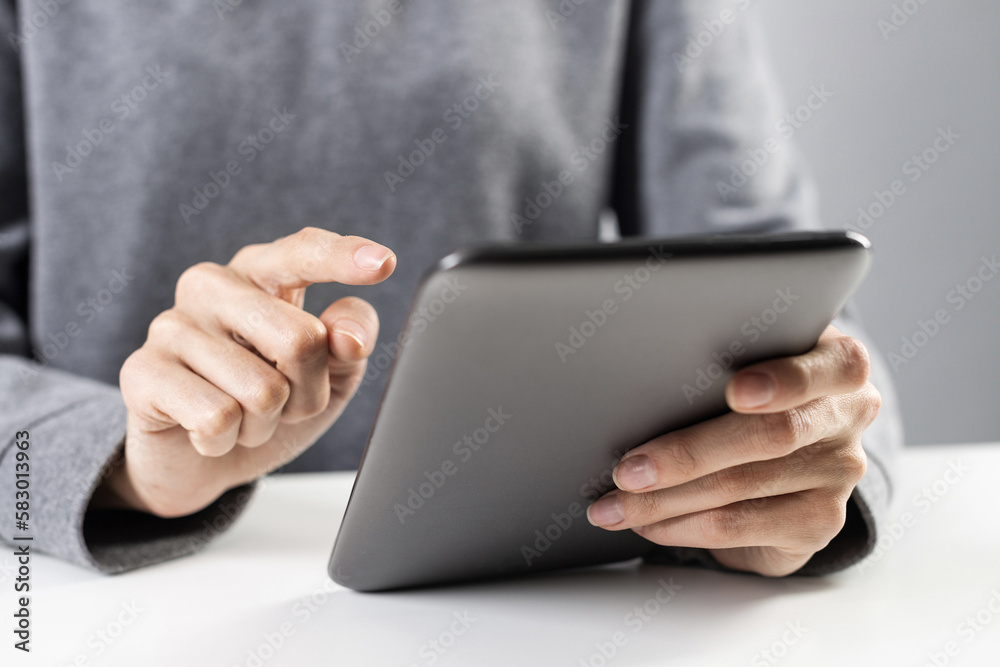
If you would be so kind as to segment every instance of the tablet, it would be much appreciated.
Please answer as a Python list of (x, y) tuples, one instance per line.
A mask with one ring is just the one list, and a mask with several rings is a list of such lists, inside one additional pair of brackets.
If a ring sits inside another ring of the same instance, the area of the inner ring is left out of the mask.
[(609, 563), (641, 557), (654, 547), (631, 531), (611, 532), (590, 525), (585, 514), (588, 505), (613, 487), (611, 471), (624, 452), (662, 434), (725, 413), (725, 384), (736, 369), (758, 361), (807, 352), (863, 279), (871, 260), (869, 240), (851, 231), (750, 236), (720, 235), (579, 245), (510, 244), (460, 251), (446, 257), (425, 276), (417, 290), (329, 563), (329, 573), (337, 583), (356, 590), (374, 591)]

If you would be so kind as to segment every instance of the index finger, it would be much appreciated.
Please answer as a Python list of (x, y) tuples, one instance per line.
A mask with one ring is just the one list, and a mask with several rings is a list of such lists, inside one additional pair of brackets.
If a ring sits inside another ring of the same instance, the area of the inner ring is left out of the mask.
[(800, 406), (823, 396), (851, 393), (865, 387), (870, 371), (870, 360), (867, 348), (858, 340), (844, 334), (831, 325), (825, 330), (812, 350), (802, 355), (775, 359), (752, 365), (742, 369), (731, 378), (726, 388), (727, 403), (733, 411), (748, 414), (774, 413)]
[[(820, 452), (815, 444), (842, 433), (843, 426), (836, 417), (845, 407), (835, 405), (837, 399), (813, 401), (796, 409), (772, 414), (744, 415), (733, 412), (660, 436), (627, 452), (613, 471), (614, 484), (624, 491), (644, 492), (678, 486), (724, 470), (733, 469), (757, 462), (783, 458), (800, 451), (805, 458)], [(735, 489), (740, 480), (731, 476), (719, 481)], [(752, 485), (754, 480), (754, 470), (743, 467), (744, 478)], [(789, 463), (788, 473), (794, 472)]]
[(386, 247), (362, 237), (342, 235), (319, 228), (308, 227), (270, 243), (246, 246), (237, 253), (229, 264), (229, 268), (266, 291), (279, 296), (290, 290), (305, 288), (312, 284), (335, 282), (352, 285), (367, 285), (379, 283), (392, 274), (396, 264), (396, 256)]

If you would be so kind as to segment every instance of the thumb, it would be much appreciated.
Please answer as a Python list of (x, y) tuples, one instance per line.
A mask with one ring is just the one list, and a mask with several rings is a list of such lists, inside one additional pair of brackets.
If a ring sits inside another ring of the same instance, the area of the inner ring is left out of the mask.
[(328, 334), (330, 379), (331, 385), (331, 402), (338, 401), (345, 402), (352, 397), (364, 374), (368, 357), (374, 349), (379, 330), (379, 321), (376, 311), (368, 302), (356, 297), (345, 297), (333, 303), (320, 315), (320, 319), (327, 328)]

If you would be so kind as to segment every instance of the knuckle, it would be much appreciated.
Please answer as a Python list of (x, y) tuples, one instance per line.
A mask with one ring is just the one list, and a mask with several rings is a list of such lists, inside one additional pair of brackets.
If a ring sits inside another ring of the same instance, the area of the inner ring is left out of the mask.
[(780, 455), (790, 453), (803, 441), (809, 431), (809, 421), (802, 409), (792, 408), (781, 412), (763, 415), (751, 422), (754, 426), (751, 439), (762, 454), (769, 455), (776, 454)]
[(239, 328), (241, 334), (249, 335), (257, 328), (267, 321), (276, 319), (278, 315), (277, 304), (270, 294), (265, 292), (259, 292), (247, 300), (247, 305), (248, 309), (241, 322)]
[(147, 337), (150, 341), (169, 341), (176, 340), (185, 326), (183, 319), (176, 310), (172, 308), (158, 314), (151, 322), (148, 328)]
[(713, 491), (714, 495), (718, 495), (731, 502), (744, 499), (754, 494), (758, 487), (759, 479), (759, 474), (756, 467), (751, 463), (746, 463), (721, 470), (715, 474), (713, 479), (710, 483), (716, 487)]
[(847, 512), (846, 499), (837, 498), (830, 504), (830, 508), (826, 515), (825, 537), (828, 536), (828, 541), (840, 533), (846, 524), (847, 516)]
[(862, 406), (862, 419), (865, 427), (869, 426), (877, 417), (881, 410), (883, 403), (882, 395), (874, 386), (868, 383), (863, 393)]
[(229, 266), (238, 265), (248, 263), (251, 258), (257, 256), (265, 244), (250, 244), (239, 249), (234, 255), (229, 264)]
[(126, 358), (119, 372), (119, 385), (123, 395), (123, 399), (129, 408), (134, 408), (139, 388), (143, 387), (148, 377), (154, 374), (155, 360), (145, 346), (135, 351)]
[(848, 482), (852, 488), (864, 477), (867, 471), (867, 458), (866, 454), (861, 446), (857, 446), (846, 450), (841, 451), (838, 462), (838, 468), (843, 478)]
[(206, 283), (218, 277), (224, 267), (212, 262), (201, 262), (186, 269), (182, 272), (177, 281), (175, 291), (175, 303), (181, 303), (196, 298), (204, 289)]
[(330, 233), (328, 231), (312, 226), (307, 226), (294, 233), (291, 238), (298, 242), (306, 244), (312, 244), (320, 242)]
[(317, 319), (312, 319), (306, 323), (287, 330), (283, 336), (286, 348), (290, 356), (295, 359), (308, 358), (313, 358), (321, 355), (325, 355), (327, 347), (327, 331), (325, 325)]
[(320, 414), (329, 406), (331, 394), (328, 383), (304, 392), (298, 392), (289, 405), (287, 403), (281, 416), (283, 421), (290, 423), (297, 423), (314, 417)]
[(787, 371), (782, 379), (784, 384), (789, 388), (793, 395), (807, 395), (811, 393), (811, 389), (814, 381), (814, 367), (810, 357), (802, 356), (787, 359)]
[(258, 384), (255, 391), (246, 399), (248, 408), (251, 412), (261, 414), (270, 414), (280, 411), (286, 403), (290, 395), (291, 389), (287, 380), (282, 377), (281, 379), (272, 379)]
[(818, 549), (826, 546), (843, 528), (846, 522), (846, 500), (838, 494), (830, 492), (817, 493), (814, 500), (807, 509), (802, 525), (806, 528), (803, 540)]
[(730, 546), (742, 545), (750, 534), (751, 530), (746, 515), (736, 506), (728, 506), (705, 511), (702, 517), (702, 531), (707, 544), (715, 548), (726, 548)]
[(624, 492), (621, 495), (621, 502), (626, 522), (638, 525), (645, 525), (655, 520), (653, 517), (655, 517), (660, 505), (657, 494), (653, 493), (640, 493), (636, 494)]
[(270, 440), (273, 434), (268, 432), (256, 432), (252, 433), (241, 433), (237, 439), (236, 444), (246, 448), (256, 448), (267, 444)]
[(667, 446), (662, 448), (658, 453), (658, 465), (661, 461), (665, 470), (671, 470), (686, 478), (695, 478), (700, 476), (701, 462), (694, 452), (693, 442), (683, 438), (677, 438)]
[(127, 380), (139, 375), (142, 375), (148, 367), (148, 363), (146, 359), (147, 354), (144, 348), (140, 348), (130, 354), (124, 361), (120, 370), (119, 377), (120, 383), (124, 386)]
[(842, 365), (844, 378), (849, 382), (851, 386), (860, 387), (866, 383), (870, 375), (871, 363), (868, 351), (864, 344), (858, 339), (846, 336), (837, 339), (837, 353)]
[(119, 385), (126, 403), (131, 408), (136, 407), (139, 402), (148, 404), (161, 383), (166, 367), (174, 361), (152, 346), (145, 344), (126, 358), (119, 372)]
[(235, 399), (231, 399), (203, 412), (197, 419), (193, 429), (196, 435), (202, 440), (215, 440), (227, 434), (239, 420), (242, 412), (238, 403)]

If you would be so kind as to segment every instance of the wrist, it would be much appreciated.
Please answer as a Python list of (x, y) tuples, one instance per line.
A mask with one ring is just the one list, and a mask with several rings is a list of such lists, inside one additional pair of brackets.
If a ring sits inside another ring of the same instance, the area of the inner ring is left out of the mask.
[(127, 479), (128, 475), (125, 463), (125, 449), (123, 445), (102, 470), (99, 482), (90, 498), (89, 509), (137, 509), (128, 500), (128, 495), (122, 492), (126, 488), (132, 488)]

